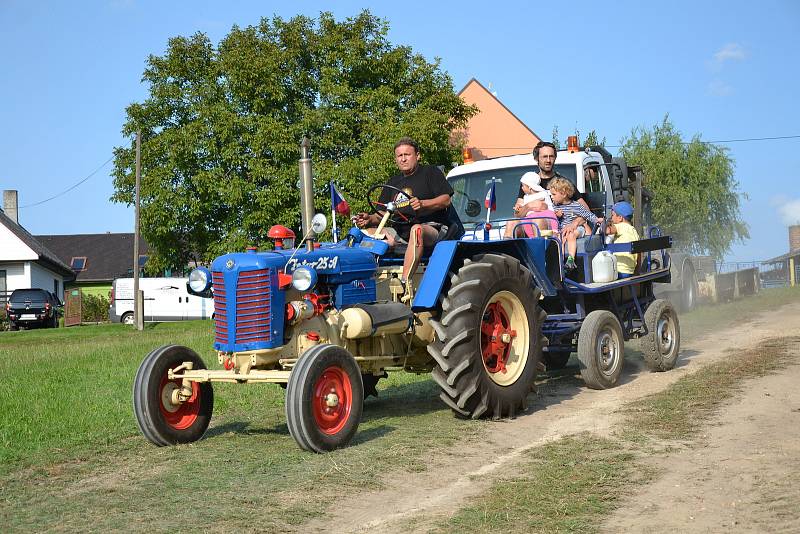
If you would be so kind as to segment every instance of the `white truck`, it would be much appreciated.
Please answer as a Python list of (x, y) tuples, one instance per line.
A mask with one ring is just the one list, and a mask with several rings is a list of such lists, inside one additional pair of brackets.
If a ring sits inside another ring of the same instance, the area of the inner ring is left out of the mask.
[[(191, 295), (187, 292), (187, 284), (188, 278), (140, 278), (138, 287), (144, 292), (144, 322), (155, 322), (206, 319), (212, 318), (214, 311), (213, 298), (204, 298), (199, 296)], [(133, 324), (134, 318), (134, 278), (120, 278), (113, 281), (112, 285), (109, 318), (110, 322), (119, 322), (127, 324)]]
[[(640, 207), (650, 204), (642, 201), (642, 196), (651, 196), (642, 184), (643, 176), (641, 168), (637, 166), (629, 166), (623, 158), (614, 157), (603, 147), (578, 147), (576, 139), (567, 150), (558, 151), (554, 170), (571, 181), (584, 196), (590, 208), (598, 217), (610, 217), (610, 209), (614, 202), (622, 200), (631, 201), (635, 208), (634, 225), (642, 237), (646, 237), (645, 232), (649, 230), (650, 214), (642, 212)], [(455, 191), (452, 202), (466, 228), (468, 238), (472, 229), (488, 221), (484, 201), (487, 190), (494, 178), (497, 203), (497, 211), (491, 214), (492, 226), (490, 237), (499, 239), (503, 232), (504, 224), (502, 220), (516, 217), (512, 210), (519, 191), (521, 175), (528, 171), (538, 171), (538, 165), (531, 153), (482, 160), (454, 167), (446, 177)], [(698, 291), (698, 275), (703, 270), (698, 268), (696, 258), (679, 252), (671, 252), (671, 282), (654, 284), (656, 295), (669, 299), (683, 311), (695, 307)]]

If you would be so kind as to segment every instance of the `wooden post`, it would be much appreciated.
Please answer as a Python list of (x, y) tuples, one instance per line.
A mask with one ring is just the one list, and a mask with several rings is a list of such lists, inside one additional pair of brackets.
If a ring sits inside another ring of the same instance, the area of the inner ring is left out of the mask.
[(141, 132), (137, 130), (136, 137), (135, 184), (135, 219), (133, 264), (134, 286), (134, 320), (135, 328), (140, 331), (143, 330), (143, 320), (141, 296), (139, 289), (139, 237), (140, 215), (140, 192), (141, 170)]

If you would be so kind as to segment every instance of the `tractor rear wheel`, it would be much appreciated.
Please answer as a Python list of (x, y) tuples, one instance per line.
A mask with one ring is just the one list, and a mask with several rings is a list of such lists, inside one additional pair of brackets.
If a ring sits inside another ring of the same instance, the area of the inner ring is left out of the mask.
[(517, 259), (507, 255), (485, 254), (466, 261), (456, 274), (451, 277), (451, 286), (442, 303), (442, 317), (440, 321), (431, 321), (436, 333), (436, 340), (427, 348), (437, 364), (432, 375), (441, 389), (440, 397), (458, 416), (476, 418), (488, 416), (496, 419), (513, 416), (526, 408), (526, 399), (532, 389), (543, 346), (541, 330), (546, 313), (538, 307), (540, 290), (534, 286), (531, 274)]
[(188, 400), (182, 402), (176, 401), (176, 392), (181, 389), (182, 379), (168, 379), (168, 372), (184, 362), (191, 362), (193, 370), (206, 369), (204, 362), (195, 352), (185, 346), (169, 345), (156, 349), (146, 356), (139, 368), (134, 381), (133, 394), (134, 411), (138, 425), (143, 435), (154, 444), (162, 446), (193, 442), (201, 438), (207, 429), (211, 419), (213, 408), (213, 390), (210, 383), (191, 382), (192, 394)]
[(360, 368), (350, 353), (341, 347), (328, 344), (320, 344), (309, 349), (299, 358), (289, 377), (286, 395), (286, 415), (289, 432), (301, 448), (308, 451), (319, 453), (333, 450), (347, 445), (355, 434), (359, 425), (363, 408), (364, 393)]
[(643, 356), (646, 367), (652, 371), (666, 371), (673, 368), (677, 360), (680, 348), (680, 329), (678, 316), (671, 302), (663, 299), (657, 299), (651, 303), (645, 312), (644, 321), (649, 333), (642, 340)]
[(580, 365), (581, 376), (588, 387), (594, 389), (607, 389), (612, 387), (617, 383), (622, 372), (624, 360), (624, 339), (621, 326), (616, 316), (611, 312), (604, 310), (595, 310), (588, 314), (584, 320), (579, 332), (577, 353)]

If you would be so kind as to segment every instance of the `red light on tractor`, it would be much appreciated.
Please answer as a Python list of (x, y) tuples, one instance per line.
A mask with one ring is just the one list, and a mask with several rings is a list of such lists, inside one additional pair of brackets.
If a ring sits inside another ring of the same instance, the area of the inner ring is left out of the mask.
[(579, 143), (577, 134), (576, 135), (568, 136), (567, 141), (567, 148), (569, 152), (577, 152), (580, 150)]
[(284, 240), (290, 239), (293, 240), (295, 239), (295, 233), (291, 230), (282, 225), (273, 225), (268, 232), (268, 237), (274, 241), (275, 249), (284, 249)]

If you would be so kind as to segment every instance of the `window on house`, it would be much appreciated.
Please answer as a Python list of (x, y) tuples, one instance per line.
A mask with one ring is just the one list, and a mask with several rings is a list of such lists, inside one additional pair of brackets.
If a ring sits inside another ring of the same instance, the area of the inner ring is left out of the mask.
[(7, 298), (6, 294), (7, 290), (6, 271), (4, 270), (0, 270), (0, 302), (4, 302)]
[(85, 257), (73, 257), (70, 265), (73, 271), (79, 272), (85, 270), (86, 266), (86, 262), (87, 258)]
[(141, 270), (144, 267), (149, 257), (148, 255), (139, 255), (138, 260), (138, 266)]
[(54, 289), (53, 291), (56, 296), (60, 295), (59, 294), (59, 280), (55, 279), (54, 280)]

